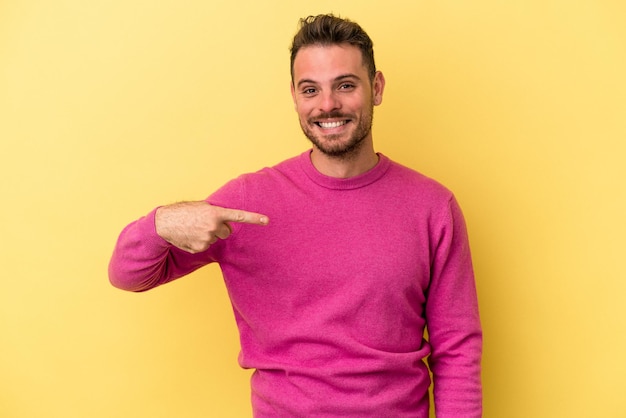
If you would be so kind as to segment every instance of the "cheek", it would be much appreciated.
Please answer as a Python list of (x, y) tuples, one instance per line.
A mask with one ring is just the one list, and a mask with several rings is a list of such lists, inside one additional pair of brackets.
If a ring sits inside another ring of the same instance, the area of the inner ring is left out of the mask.
[(343, 103), (343, 107), (350, 110), (350, 111), (358, 113), (362, 113), (364, 109), (366, 109), (368, 104), (372, 102), (373, 98), (371, 100), (367, 100), (367, 98), (362, 96), (354, 97), (349, 100), (347, 100)]
[(301, 119), (306, 119), (311, 113), (312, 109), (310, 105), (304, 104), (301, 102), (296, 102), (294, 108), (296, 112)]

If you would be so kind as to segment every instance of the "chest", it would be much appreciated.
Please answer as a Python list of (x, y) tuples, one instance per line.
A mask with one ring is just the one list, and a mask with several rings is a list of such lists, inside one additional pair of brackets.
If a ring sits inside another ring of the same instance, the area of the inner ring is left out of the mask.
[(429, 281), (432, 243), (428, 232), (427, 216), (421, 216), (409, 208), (396, 208), (392, 205), (382, 205), (361, 200), (357, 202), (349, 198), (317, 200), (297, 199), (286, 201), (276, 208), (265, 208), (272, 222), (268, 227), (247, 229), (238, 240), (232, 262), (222, 267), (231, 272), (225, 276), (237, 277), (238, 283), (232, 283), (235, 290), (240, 283), (253, 286), (262, 297), (277, 298), (287, 295), (293, 300), (331, 299), (336, 295), (352, 295), (356, 298), (366, 295), (377, 295), (390, 301), (409, 298), (415, 303), (422, 304)]

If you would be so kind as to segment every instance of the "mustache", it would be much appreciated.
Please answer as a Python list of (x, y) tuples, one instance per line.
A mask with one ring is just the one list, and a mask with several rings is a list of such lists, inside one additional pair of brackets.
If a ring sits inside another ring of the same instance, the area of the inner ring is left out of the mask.
[(338, 111), (333, 111), (326, 113), (322, 113), (313, 118), (315, 121), (329, 119), (350, 119), (351, 117)]

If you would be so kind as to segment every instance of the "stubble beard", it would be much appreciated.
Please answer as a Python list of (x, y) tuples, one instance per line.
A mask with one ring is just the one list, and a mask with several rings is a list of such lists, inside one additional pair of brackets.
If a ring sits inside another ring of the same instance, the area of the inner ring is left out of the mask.
[[(328, 157), (344, 160), (348, 160), (357, 156), (364, 143), (365, 138), (370, 134), (373, 122), (373, 106), (370, 104), (369, 112), (362, 115), (355, 130), (346, 141), (341, 141), (342, 135), (325, 135), (323, 139), (314, 133), (310, 126), (314, 124), (314, 120), (329, 118), (340, 119), (345, 116), (336, 112), (321, 115), (316, 118), (305, 121), (300, 120), (300, 124), (304, 134), (318, 150)], [(350, 118), (352, 122), (356, 118)]]

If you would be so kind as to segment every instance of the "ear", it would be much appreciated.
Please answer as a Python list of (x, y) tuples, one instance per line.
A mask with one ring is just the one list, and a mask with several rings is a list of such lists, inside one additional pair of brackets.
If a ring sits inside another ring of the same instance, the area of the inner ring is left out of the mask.
[(376, 107), (382, 103), (383, 95), (385, 84), (385, 79), (383, 74), (381, 71), (377, 71), (374, 78), (373, 83), (373, 103)]

